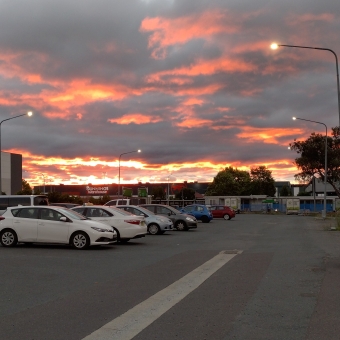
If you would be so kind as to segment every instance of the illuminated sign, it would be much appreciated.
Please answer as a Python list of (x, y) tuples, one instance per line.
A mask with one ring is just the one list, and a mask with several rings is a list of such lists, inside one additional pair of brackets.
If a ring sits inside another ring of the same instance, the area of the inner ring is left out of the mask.
[(87, 194), (90, 195), (99, 195), (108, 194), (109, 190), (109, 187), (107, 186), (91, 186), (87, 185), (86, 188)]

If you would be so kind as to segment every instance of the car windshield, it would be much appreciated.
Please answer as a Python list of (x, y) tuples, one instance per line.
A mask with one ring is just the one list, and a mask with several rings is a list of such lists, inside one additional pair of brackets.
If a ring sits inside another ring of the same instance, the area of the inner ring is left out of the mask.
[(55, 209), (62, 213), (66, 216), (71, 219), (80, 220), (85, 220), (88, 219), (84, 216), (80, 214), (75, 211), (67, 209), (68, 208), (64, 208), (60, 207), (62, 208)]

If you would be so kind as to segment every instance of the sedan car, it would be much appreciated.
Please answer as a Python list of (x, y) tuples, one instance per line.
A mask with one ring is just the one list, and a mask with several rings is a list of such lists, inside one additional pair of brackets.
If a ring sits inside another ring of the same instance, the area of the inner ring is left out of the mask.
[(123, 210), (113, 207), (94, 205), (92, 206), (83, 206), (72, 208), (70, 209), (77, 212), (92, 220), (98, 221), (106, 224), (107, 225), (112, 226), (117, 233), (118, 242), (127, 242), (131, 239), (142, 238), (147, 234), (147, 228), (144, 216), (137, 216)]
[(188, 205), (183, 208), (178, 208), (181, 212), (194, 216), (196, 219), (201, 221), (204, 223), (209, 223), (213, 218), (213, 216), (209, 210), (205, 205), (201, 204), (191, 204), (193, 205)]
[(209, 208), (213, 216), (213, 218), (223, 218), (226, 220), (230, 220), (230, 219), (235, 217), (235, 211), (229, 207), (228, 206), (218, 205), (211, 205), (210, 208)]
[(162, 234), (166, 231), (173, 230), (173, 224), (172, 220), (167, 217), (163, 216), (159, 216), (155, 214), (149, 210), (142, 207), (137, 206), (133, 205), (120, 205), (122, 206), (117, 206), (117, 208), (127, 211), (135, 215), (140, 216), (144, 216), (147, 226), (148, 233), (152, 235), (161, 234)]
[(197, 228), (197, 221), (195, 217), (193, 216), (182, 213), (178, 210), (172, 207), (167, 205), (157, 204), (141, 204), (143, 205), (138, 205), (145, 208), (149, 210), (157, 215), (162, 215), (168, 217), (173, 221), (175, 229), (183, 231), (184, 230), (188, 230), (192, 228)]
[(79, 214), (68, 209), (60, 207), (38, 206), (20, 206), (18, 207), (8, 207), (6, 211), (0, 216), (0, 243), (5, 247), (12, 247), (19, 243), (49, 243), (70, 244), (77, 249), (84, 249), (90, 246), (111, 244), (117, 242), (117, 234), (113, 228), (102, 223), (90, 220)]

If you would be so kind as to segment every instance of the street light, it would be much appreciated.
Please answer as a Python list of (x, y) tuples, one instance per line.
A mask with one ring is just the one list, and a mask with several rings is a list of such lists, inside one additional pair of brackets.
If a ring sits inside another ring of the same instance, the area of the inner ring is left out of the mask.
[(1, 121), (0, 122), (0, 195), (2, 195), (2, 176), (1, 167), (2, 163), (1, 154), (1, 126), (3, 122), (16, 118), (18, 118), (22, 116), (32, 116), (33, 113), (30, 111), (24, 114), (19, 115), (5, 119)]
[(171, 173), (170, 173), (167, 178), (168, 183), (167, 190), (167, 205), (169, 205), (169, 201), (170, 191), (168, 190), (170, 190), (169, 186), (169, 182), (170, 176), (173, 174)]
[(337, 85), (338, 104), (339, 122), (339, 127), (340, 125), (340, 96), (339, 81), (339, 77), (338, 60), (337, 55), (332, 49), (326, 48), (312, 47), (306, 46), (302, 46), (292, 45), (282, 44), (272, 43), (271, 45), (271, 49), (276, 49), (279, 47), (289, 47), (296, 48), (307, 49), (322, 50), (331, 52), (334, 55), (336, 63), (336, 67)]
[(140, 150), (134, 150), (136, 151), (132, 151), (120, 154), (119, 159), (119, 175), (118, 190), (118, 196), (120, 196), (120, 166), (121, 156), (132, 153), (138, 152), (138, 153), (142, 151)]
[(296, 117), (291, 118), (294, 120), (299, 120), (311, 122), (319, 124), (324, 125), (326, 130), (325, 141), (325, 166), (324, 185), (324, 209), (322, 212), (322, 217), (325, 218), (326, 218), (326, 211), (327, 193), (327, 152), (327, 125), (321, 122), (305, 119), (300, 118)]

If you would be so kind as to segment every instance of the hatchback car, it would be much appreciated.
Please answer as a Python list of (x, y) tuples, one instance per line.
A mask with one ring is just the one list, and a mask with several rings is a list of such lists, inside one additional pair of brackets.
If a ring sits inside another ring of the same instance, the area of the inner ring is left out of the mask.
[(184, 230), (188, 230), (192, 228), (197, 228), (197, 221), (195, 217), (190, 215), (185, 214), (176, 209), (172, 207), (167, 205), (157, 204), (141, 204), (143, 205), (138, 205), (145, 208), (149, 210), (157, 215), (161, 215), (169, 217), (173, 222), (174, 226), (175, 229), (183, 231)]
[(77, 249), (84, 249), (90, 246), (111, 244), (117, 242), (117, 234), (112, 227), (108, 226), (100, 222), (92, 221), (77, 213), (68, 209), (60, 207), (34, 206), (22, 206), (18, 207), (8, 207), (6, 211), (0, 216), (0, 243), (5, 247), (12, 247), (19, 243), (49, 243), (70, 244)]
[(194, 204), (186, 206), (183, 208), (177, 208), (182, 212), (191, 215), (193, 215), (196, 219), (201, 221), (204, 223), (209, 223), (213, 218), (213, 216), (209, 210), (205, 205), (199, 204)]
[(118, 242), (127, 242), (131, 239), (142, 238), (147, 234), (147, 228), (144, 216), (135, 216), (130, 213), (120, 209), (114, 207), (102, 206), (81, 206), (70, 209), (79, 213), (92, 220), (98, 221), (106, 224), (113, 227), (117, 234)]
[(155, 214), (149, 210), (139, 206), (129, 205), (123, 205), (121, 206), (115, 206), (118, 208), (129, 212), (135, 215), (140, 216), (144, 216), (147, 226), (148, 233), (152, 235), (161, 234), (162, 234), (166, 231), (173, 230), (173, 224), (172, 220), (167, 217), (163, 216), (160, 216)]
[(230, 219), (235, 217), (235, 211), (229, 207), (228, 206), (218, 205), (211, 205), (210, 208), (209, 208), (213, 216), (213, 218), (223, 218), (226, 220), (230, 220)]

